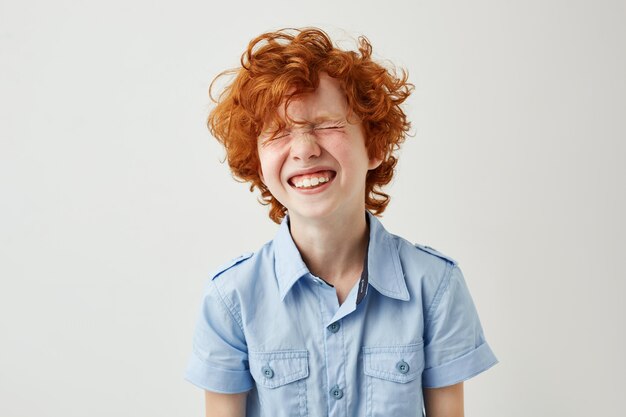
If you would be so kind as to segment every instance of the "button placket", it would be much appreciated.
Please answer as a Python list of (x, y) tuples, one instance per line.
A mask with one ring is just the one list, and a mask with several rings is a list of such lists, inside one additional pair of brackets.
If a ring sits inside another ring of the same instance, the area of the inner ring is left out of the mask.
[(333, 333), (337, 333), (339, 330), (341, 326), (339, 322), (334, 322), (328, 326), (328, 330)]
[(332, 387), (330, 391), (331, 396), (336, 400), (338, 400), (342, 398), (343, 396), (343, 390), (337, 385), (336, 385)]
[(341, 317), (337, 317), (333, 320), (340, 309), (335, 289), (331, 287), (320, 286), (317, 293), (320, 298), (320, 317), (324, 327), (322, 329), (325, 340), (325, 347), (326, 379), (329, 383), (326, 388), (328, 405), (328, 417), (343, 417), (347, 414), (346, 402), (343, 398), (348, 396), (345, 384), (346, 384), (344, 355), (340, 353), (345, 351), (344, 340), (344, 323), (342, 323)]

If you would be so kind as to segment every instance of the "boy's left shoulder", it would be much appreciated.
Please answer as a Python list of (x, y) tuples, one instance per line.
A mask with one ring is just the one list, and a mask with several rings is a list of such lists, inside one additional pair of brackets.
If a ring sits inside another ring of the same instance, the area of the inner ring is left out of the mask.
[(452, 264), (452, 266), (456, 266), (458, 264), (456, 260), (449, 256), (429, 246), (420, 244), (418, 243), (414, 243), (413, 246), (418, 249), (431, 255), (433, 255), (446, 261)]
[(210, 274), (210, 280), (214, 280), (225, 272), (231, 269), (247, 260), (255, 254), (252, 252), (246, 252), (238, 256), (223, 264)]

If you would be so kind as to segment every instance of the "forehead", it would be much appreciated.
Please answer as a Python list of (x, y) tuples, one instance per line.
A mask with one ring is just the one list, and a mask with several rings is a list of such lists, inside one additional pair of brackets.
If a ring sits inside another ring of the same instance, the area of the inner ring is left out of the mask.
[(278, 110), (278, 116), (285, 120), (285, 109), (288, 118), (298, 122), (314, 122), (323, 120), (345, 118), (348, 112), (347, 98), (338, 81), (323, 73), (320, 76), (319, 86), (314, 92), (302, 95), (291, 101), (287, 107), (280, 106)]

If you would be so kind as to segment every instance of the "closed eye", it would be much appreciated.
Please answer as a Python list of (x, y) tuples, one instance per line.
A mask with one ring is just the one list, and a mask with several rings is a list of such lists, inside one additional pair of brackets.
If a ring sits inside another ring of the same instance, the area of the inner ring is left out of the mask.
[(273, 141), (281, 139), (288, 137), (291, 133), (290, 131), (278, 131), (268, 138), (269, 141)]
[(290, 132), (280, 132), (275, 135), (276, 136), (271, 136), (271, 135), (266, 137), (261, 140), (261, 144), (263, 147), (268, 146), (275, 143), (280, 140), (286, 138), (290, 135)]
[(333, 130), (343, 128), (344, 126), (340, 124), (341, 125), (324, 126), (316, 127), (315, 130)]

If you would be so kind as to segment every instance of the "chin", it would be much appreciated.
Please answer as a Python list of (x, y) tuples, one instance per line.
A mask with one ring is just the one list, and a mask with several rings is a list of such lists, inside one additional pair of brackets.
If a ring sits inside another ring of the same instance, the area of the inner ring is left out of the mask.
[(332, 207), (328, 205), (323, 205), (309, 204), (308, 206), (303, 208), (290, 210), (288, 208), (288, 213), (292, 219), (297, 216), (298, 220), (313, 221), (321, 221), (332, 218), (337, 216), (341, 213), (336, 207)]

